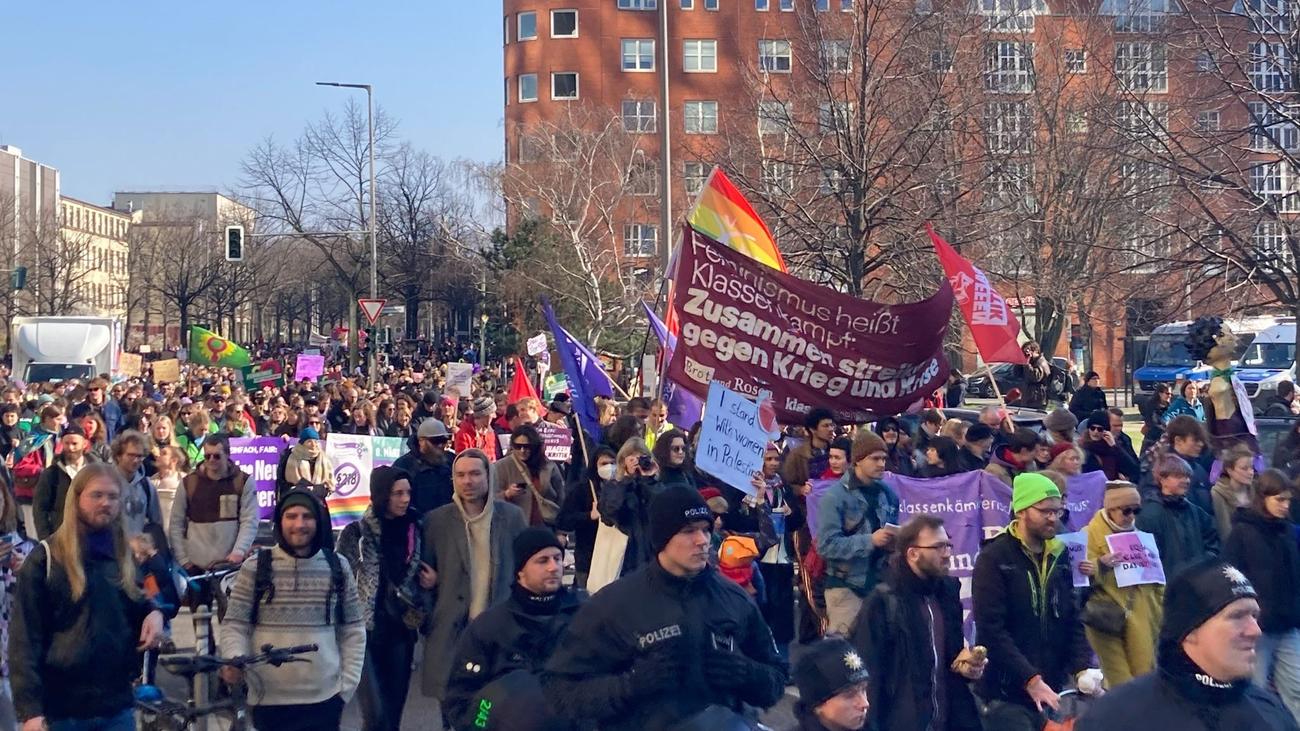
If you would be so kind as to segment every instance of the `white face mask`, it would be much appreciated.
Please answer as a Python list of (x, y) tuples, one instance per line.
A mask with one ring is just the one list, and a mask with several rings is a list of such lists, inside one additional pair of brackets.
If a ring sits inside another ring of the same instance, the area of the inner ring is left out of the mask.
[(599, 476), (604, 480), (613, 480), (616, 474), (616, 465), (612, 463), (600, 465), (597, 470)]

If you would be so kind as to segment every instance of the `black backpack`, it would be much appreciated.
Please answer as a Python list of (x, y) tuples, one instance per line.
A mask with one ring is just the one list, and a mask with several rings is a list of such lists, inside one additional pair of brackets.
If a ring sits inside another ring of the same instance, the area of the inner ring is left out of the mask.
[[(331, 572), (331, 590), (325, 604), (325, 623), (330, 624), (336, 621), (340, 623), (346, 621), (344, 600), (346, 584), (341, 561), (338, 556), (332, 549), (322, 547)], [(254, 584), (254, 595), (249, 617), (249, 624), (254, 625), (258, 624), (260, 605), (263, 600), (269, 602), (274, 600), (275, 588), (273, 582), (272, 551), (269, 547), (258, 550)], [(333, 620), (331, 614), (331, 597), (334, 605)]]

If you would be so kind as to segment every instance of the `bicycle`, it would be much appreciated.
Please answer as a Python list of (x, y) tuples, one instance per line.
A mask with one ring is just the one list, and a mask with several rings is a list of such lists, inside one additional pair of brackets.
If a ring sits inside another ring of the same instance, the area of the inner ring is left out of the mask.
[(191, 685), (191, 696), (183, 702), (168, 698), (157, 685), (139, 685), (135, 691), (136, 727), (142, 731), (183, 731), (211, 728), (210, 721), (218, 721), (215, 727), (230, 731), (244, 731), (252, 728), (247, 712), (245, 685), (233, 687), (230, 696), (209, 703), (196, 700), (204, 697), (197, 687), (212, 673), (224, 667), (232, 667), (244, 670), (263, 664), (275, 667), (292, 662), (311, 662), (299, 656), (315, 652), (320, 648), (315, 644), (278, 648), (264, 644), (258, 654), (224, 658), (213, 655), (170, 654), (159, 656), (159, 664), (171, 673), (188, 679)]

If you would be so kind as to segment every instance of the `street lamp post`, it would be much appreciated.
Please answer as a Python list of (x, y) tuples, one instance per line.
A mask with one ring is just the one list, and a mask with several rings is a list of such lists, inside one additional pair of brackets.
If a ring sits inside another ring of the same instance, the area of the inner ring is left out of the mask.
[(486, 328), (489, 318), (488, 314), (485, 312), (480, 315), (480, 338), (479, 359), (480, 371), (484, 367), (486, 360), (485, 356)]
[[(364, 89), (367, 95), (368, 119), (368, 142), (370, 185), (369, 216), (368, 232), (370, 240), (371, 266), (370, 289), (369, 297), (377, 300), (377, 270), (376, 203), (377, 195), (376, 182), (373, 89), (372, 84), (360, 84), (333, 82), (316, 82), (316, 85), (343, 88)], [(370, 346), (369, 373), (372, 380), (376, 378), (377, 359), (376, 354), (377, 342), (372, 342)], [(353, 333), (354, 341), (359, 344), (359, 333)]]

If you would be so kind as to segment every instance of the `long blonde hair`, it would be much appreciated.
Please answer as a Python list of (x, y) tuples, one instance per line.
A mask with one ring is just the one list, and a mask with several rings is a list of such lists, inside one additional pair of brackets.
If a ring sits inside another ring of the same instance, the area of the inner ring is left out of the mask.
[[(81, 495), (91, 482), (103, 478), (111, 480), (118, 488), (120, 493), (125, 493), (125, 486), (119, 471), (114, 464), (93, 462), (82, 467), (73, 479), (66, 495), (62, 523), (47, 541), (49, 552), (48, 560), (58, 563), (67, 575), (72, 601), (78, 601), (84, 595), (87, 583), (82, 558), (84, 528), (79, 517), (78, 502)], [(138, 599), (141, 594), (135, 580), (135, 564), (126, 535), (125, 515), (119, 510), (118, 516), (111, 526), (120, 587), (131, 599)]]
[(635, 454), (647, 456), (653, 456), (651, 451), (647, 446), (643, 438), (638, 437), (634, 437), (627, 440), (617, 452), (616, 461), (616, 479), (621, 479), (629, 475), (624, 468), (624, 461), (627, 456), (631, 454)]

